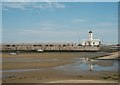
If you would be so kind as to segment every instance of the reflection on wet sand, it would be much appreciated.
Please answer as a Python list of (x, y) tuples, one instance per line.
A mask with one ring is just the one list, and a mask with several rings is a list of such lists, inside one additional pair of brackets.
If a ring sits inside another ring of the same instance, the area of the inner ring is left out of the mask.
[(89, 66), (89, 71), (92, 71), (93, 69), (93, 65), (91, 63)]
[(80, 59), (76, 59), (75, 63), (69, 64), (62, 66), (57, 67), (55, 68), (63, 71), (67, 73), (69, 73), (69, 71), (72, 73), (78, 73), (79, 75), (80, 72), (83, 73), (90, 71), (113, 71), (117, 72), (118, 70), (118, 61), (116, 60), (95, 60), (87, 58), (84, 58)]

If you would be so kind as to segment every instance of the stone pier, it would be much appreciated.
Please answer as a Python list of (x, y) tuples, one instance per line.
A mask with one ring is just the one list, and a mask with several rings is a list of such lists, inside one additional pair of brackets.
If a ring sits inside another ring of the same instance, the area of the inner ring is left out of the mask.
[(22, 50), (26, 51), (35, 50), (33, 51), (37, 50), (36, 51), (40, 49), (46, 51), (98, 51), (100, 48), (97, 46), (84, 46), (78, 45), (75, 43), (18, 43), (20, 44), (10, 43), (12, 44), (8, 43), (10, 44), (2, 44), (2, 46), (0, 46), (1, 50), (4, 51), (19, 51), (17, 50), (21, 51), (19, 50), (23, 51)]

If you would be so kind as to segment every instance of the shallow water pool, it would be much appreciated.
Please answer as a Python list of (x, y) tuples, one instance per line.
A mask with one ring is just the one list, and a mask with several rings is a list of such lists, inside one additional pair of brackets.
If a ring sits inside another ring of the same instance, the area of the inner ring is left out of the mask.
[[(118, 69), (120, 69), (118, 65), (120, 62), (120, 61), (116, 60), (98, 60), (90, 61), (86, 61), (79, 59), (75, 59), (76, 62), (71, 64), (69, 64), (62, 66), (55, 67), (55, 69), (61, 71), (72, 74), (75, 73), (73, 74), (82, 73), (92, 73), (100, 71), (111, 71), (118, 72)], [(92, 65), (92, 70), (90, 69), (90, 65)]]

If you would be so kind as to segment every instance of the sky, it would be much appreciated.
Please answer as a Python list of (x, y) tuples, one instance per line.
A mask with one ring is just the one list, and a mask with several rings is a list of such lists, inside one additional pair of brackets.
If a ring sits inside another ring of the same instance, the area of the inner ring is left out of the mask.
[(88, 33), (91, 29), (93, 32), (93, 37), (98, 39), (103, 40), (103, 43), (108, 44), (114, 44), (118, 43), (118, 3), (116, 2), (3, 2), (2, 5), (2, 42), (5, 43), (45, 43), (54, 43), (58, 42), (61, 43), (68, 42), (79, 43), (83, 40), (88, 38)]

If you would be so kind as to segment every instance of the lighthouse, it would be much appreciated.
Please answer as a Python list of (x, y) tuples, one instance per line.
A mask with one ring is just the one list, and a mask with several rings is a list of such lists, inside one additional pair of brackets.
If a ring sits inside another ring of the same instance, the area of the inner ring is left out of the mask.
[(93, 40), (93, 32), (91, 31), (89, 31), (89, 40)]
[(101, 41), (98, 39), (94, 39), (93, 37), (93, 33), (94, 32), (90, 31), (88, 33), (88, 39), (84, 40), (83, 40), (81, 44), (84, 46), (96, 46), (100, 45)]

